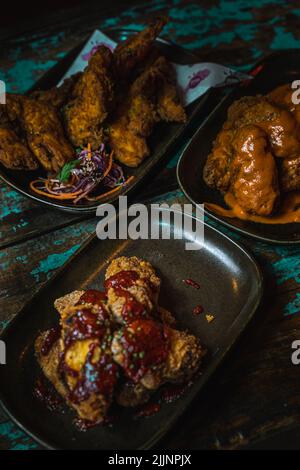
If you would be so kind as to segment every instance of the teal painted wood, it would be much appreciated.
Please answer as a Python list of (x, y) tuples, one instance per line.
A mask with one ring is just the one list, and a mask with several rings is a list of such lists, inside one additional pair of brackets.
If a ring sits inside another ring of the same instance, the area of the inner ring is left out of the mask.
[[(185, 0), (155, 0), (147, 4), (147, 12), (152, 16), (167, 12), (171, 19), (164, 32), (164, 36), (190, 49), (196, 50), (203, 60), (215, 61), (245, 69), (254, 63), (261, 55), (276, 49), (300, 46), (300, 35), (298, 27), (300, 10), (294, 1), (292, 5), (280, 0), (255, 0), (250, 2), (222, 0), (212, 2), (204, 1), (200, 4)], [(83, 221), (74, 225), (75, 220), (65, 214), (49, 213), (46, 218), (41, 208), (1, 183), (0, 188), (0, 212), (2, 236), (11, 241), (11, 247), (0, 251), (0, 275), (1, 295), (0, 330), (4, 327), (35, 289), (50, 278), (55, 272), (79, 247), (89, 234), (94, 231), (95, 220)], [(53, 27), (48, 35), (38, 29), (33, 33), (8, 40), (4, 44), (1, 61), (0, 78), (5, 80), (9, 91), (25, 92), (46, 71), (56, 63), (77, 43), (96, 27), (109, 31), (121, 26), (127, 29), (141, 29), (145, 16), (145, 4), (126, 11), (121, 14), (99, 22), (94, 18), (83, 24), (80, 20), (74, 21), (71, 31), (66, 18), (64, 28), (58, 31)], [(284, 247), (265, 244), (242, 237), (217, 223), (208, 222), (242, 243), (254, 253), (266, 276), (268, 289), (276, 295), (276, 309), (272, 302), (275, 318), (288, 319), (296, 332), (298, 327), (297, 319), (300, 311), (300, 260), (298, 247)], [(32, 449), (37, 447), (34, 442), (2, 415), (0, 415), (0, 449)], [(271, 339), (279, 351), (281, 341), (288, 343), (292, 337), (286, 323), (282, 323)], [(38, 224), (34, 226), (37, 217), (41, 217), (41, 222), (45, 227), (45, 231), (56, 230), (39, 237)], [(179, 151), (168, 164), (169, 169), (176, 167)], [(169, 195), (170, 199), (183, 196), (179, 192)], [(230, 417), (230, 413), (224, 405), (223, 415)], [(215, 429), (212, 424), (208, 438), (213, 439), (212, 433)], [(266, 345), (264, 357), (267, 361), (269, 352)], [(173, 437), (167, 442), (175, 444), (179, 442)], [(31, 238), (27, 242), (21, 243), (24, 236)], [(59, 228), (65, 224), (72, 224), (64, 228)], [(275, 407), (269, 410), (275, 414)], [(290, 371), (290, 380), (294, 377)]]

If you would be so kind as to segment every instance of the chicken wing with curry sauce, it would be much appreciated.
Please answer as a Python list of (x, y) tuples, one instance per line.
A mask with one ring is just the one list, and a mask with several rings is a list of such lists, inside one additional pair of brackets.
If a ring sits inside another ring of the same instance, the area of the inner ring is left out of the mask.
[(280, 193), (300, 189), (300, 108), (291, 102), (292, 89), (287, 84), (276, 89), (267, 96), (247, 96), (235, 102), (229, 107), (227, 119), (223, 126), (214, 143), (212, 151), (208, 157), (203, 170), (203, 178), (207, 185), (224, 193), (232, 193), (238, 204), (246, 213), (261, 216), (272, 216), (279, 206)]
[(277, 169), (274, 157), (270, 151), (266, 133), (258, 127), (253, 125), (249, 125), (240, 128), (234, 138), (232, 143), (234, 151), (234, 156), (231, 167), (231, 178), (229, 191), (233, 194), (241, 207), (247, 212), (263, 216), (272, 214), (276, 208), (279, 201), (279, 191)]

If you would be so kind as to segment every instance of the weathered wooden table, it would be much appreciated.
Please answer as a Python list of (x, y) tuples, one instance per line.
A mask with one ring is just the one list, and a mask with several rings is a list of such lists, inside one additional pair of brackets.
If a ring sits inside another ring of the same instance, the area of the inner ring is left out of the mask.
[[(300, 338), (300, 246), (275, 246), (258, 242), (225, 230), (221, 225), (213, 224), (247, 247), (259, 262), (265, 276), (265, 298), (254, 320), (224, 364), (173, 430), (167, 436), (161, 444), (163, 448), (192, 448), (295, 447), (300, 445), (299, 422), (300, 418), (299, 369), (291, 363), (291, 342)], [(146, 12), (150, 16), (168, 12), (171, 21), (165, 30), (165, 37), (197, 52), (201, 60), (218, 62), (245, 70), (264, 54), (277, 49), (300, 46), (299, 7), (278, 0), (240, 1), (219, 0), (198, 2), (169, 0), (156, 0), (115, 14), (96, 5), (54, 14), (37, 22), (22, 25), (22, 35), (3, 30), (0, 34), (2, 40), (0, 78), (8, 84), (10, 91), (24, 92), (47, 70), (63, 57), (72, 47), (85, 38), (97, 27), (109, 32), (120, 26), (130, 29), (141, 28)], [(0, 329), (4, 328), (26, 300), (64, 264), (95, 229), (96, 221), (93, 217), (80, 217), (40, 207), (0, 182), (0, 208), (1, 220), (0, 259), (1, 263), (0, 282)], [(39, 447), (2, 413), (0, 417), (0, 449), (34, 449)], [(180, 148), (164, 170), (151, 184), (151, 188), (163, 188), (176, 189), (176, 182), (174, 169)]]

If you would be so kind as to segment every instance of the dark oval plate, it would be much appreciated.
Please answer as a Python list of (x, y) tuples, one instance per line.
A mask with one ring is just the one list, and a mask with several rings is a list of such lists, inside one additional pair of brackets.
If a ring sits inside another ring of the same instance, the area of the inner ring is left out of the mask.
[[(185, 251), (185, 243), (195, 238), (189, 230), (185, 230), (183, 240), (112, 240), (100, 241), (94, 237), (60, 270), (52, 280), (36, 294), (4, 331), (1, 337), (7, 348), (7, 364), (0, 367), (0, 399), (6, 413), (24, 430), (43, 446), (53, 449), (143, 449), (151, 447), (167, 432), (199, 392), (229, 351), (254, 314), (262, 296), (262, 278), (258, 267), (252, 257), (240, 246), (213, 228), (205, 225), (205, 238), (203, 247), (196, 251)], [(106, 261), (121, 255), (138, 256), (151, 262), (162, 278), (162, 289), (160, 304), (174, 313), (181, 327), (194, 333), (208, 349), (209, 353), (201, 368), (201, 374), (196, 377), (193, 384), (182, 397), (170, 404), (162, 404), (160, 411), (151, 417), (135, 420), (133, 410), (119, 410), (118, 421), (111, 427), (99, 426), (84, 432), (78, 431), (72, 422), (76, 414), (64, 407), (64, 413), (57, 411), (50, 412), (33, 394), (34, 383), (41, 373), (34, 356), (33, 345), (38, 333), (57, 324), (58, 316), (53, 307), (53, 301), (60, 296), (79, 288), (101, 288), (106, 267)], [(182, 282), (189, 277), (200, 283), (200, 289), (193, 289)], [(193, 308), (200, 303), (206, 311), (201, 315), (193, 315)], [(204, 317), (208, 312), (216, 317), (210, 325)], [(171, 219), (170, 228), (173, 234), (174, 227)], [(207, 407), (215, 404), (208, 402)]]
[[(16, 190), (36, 201), (65, 211), (79, 213), (94, 213), (99, 204), (114, 202), (119, 196), (134, 193), (142, 183), (145, 184), (146, 180), (150, 181), (150, 176), (164, 164), (167, 158), (171, 156), (171, 152), (195, 119), (204, 119), (204, 114), (203, 107), (209, 97), (211, 92), (209, 91), (193, 103), (186, 108), (188, 120), (186, 124), (164, 123), (157, 125), (149, 140), (151, 155), (143, 161), (139, 167), (135, 169), (131, 169), (124, 166), (126, 175), (136, 177), (131, 184), (125, 189), (113, 195), (109, 195), (98, 202), (82, 202), (76, 205), (66, 202), (54, 201), (48, 198), (36, 194), (29, 189), (29, 182), (44, 174), (43, 170), (29, 171), (24, 171), (8, 170), (0, 162), (0, 178)], [(34, 86), (32, 90), (42, 89), (47, 89), (57, 84), (64, 75), (82, 49), (86, 41), (84, 41), (73, 49), (70, 53), (44, 75)], [(195, 55), (177, 45), (158, 39), (156, 44), (170, 61), (181, 64), (189, 64), (200, 61)], [(107, 32), (116, 42), (124, 40), (135, 31), (116, 30), (112, 30)]]
[[(226, 207), (221, 194), (216, 190), (209, 188), (203, 180), (202, 174), (206, 159), (212, 148), (212, 144), (226, 119), (228, 107), (237, 99), (243, 96), (268, 93), (277, 86), (300, 78), (300, 49), (293, 49), (275, 53), (262, 60), (254, 70), (260, 70), (248, 86), (241, 86), (234, 90), (221, 100), (218, 106), (214, 109), (195, 134), (184, 150), (178, 162), (177, 169), (177, 180), (183, 192), (194, 204), (201, 204), (205, 202), (214, 203)], [(236, 218), (232, 219), (219, 216), (205, 208), (205, 213), (210, 217), (219, 221), (228, 227), (249, 236), (265, 241), (280, 244), (295, 244), (300, 243), (300, 225), (296, 223), (270, 225), (244, 221)]]

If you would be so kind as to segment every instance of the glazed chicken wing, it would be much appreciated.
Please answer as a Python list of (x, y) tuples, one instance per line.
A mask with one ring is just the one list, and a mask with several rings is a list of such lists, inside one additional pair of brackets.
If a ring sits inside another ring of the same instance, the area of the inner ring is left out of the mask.
[(121, 323), (126, 323), (135, 318), (151, 316), (156, 309), (160, 286), (160, 280), (149, 262), (140, 259), (136, 257), (120, 257), (113, 260), (109, 266), (106, 272), (104, 285), (107, 293), (108, 305), (116, 322)]
[(87, 67), (79, 78), (74, 86), (71, 99), (65, 107), (63, 112), (68, 135), (72, 143), (76, 146), (85, 146), (90, 143), (93, 149), (97, 149), (103, 141), (103, 133), (102, 124), (107, 117), (113, 106), (114, 100), (114, 81), (112, 75), (112, 52), (106, 47), (101, 45), (92, 56)]
[[(155, 390), (166, 382), (181, 383), (190, 379), (198, 369), (206, 352), (201, 346), (199, 341), (194, 335), (175, 329), (175, 320), (169, 311), (157, 306), (160, 284), (160, 280), (151, 264), (137, 257), (127, 257), (123, 256), (112, 260), (107, 269), (104, 284), (105, 292), (91, 289), (86, 291), (78, 290), (57, 299), (54, 304), (60, 316), (59, 328), (46, 331), (39, 336), (35, 343), (36, 357), (45, 375), (65, 400), (89, 426), (103, 421), (113, 400), (123, 407), (137, 406), (148, 401)], [(140, 306), (146, 315), (141, 314)]]
[[(127, 378), (132, 382), (139, 385), (140, 389), (141, 400), (144, 399), (141, 386), (150, 391), (156, 390), (158, 387), (167, 382), (182, 382), (190, 378), (197, 370), (205, 353), (196, 337), (185, 332), (173, 329), (154, 320), (146, 319), (138, 319), (123, 327), (115, 333), (112, 343), (112, 350), (114, 359), (122, 368)], [(137, 390), (132, 385), (131, 388), (127, 385), (126, 390), (127, 397), (131, 394), (136, 396)], [(120, 395), (124, 399), (124, 390)]]
[(56, 305), (61, 315), (61, 336), (47, 354), (43, 354), (44, 334), (38, 338), (35, 346), (38, 360), (45, 374), (58, 391), (77, 412), (79, 417), (94, 424), (102, 422), (106, 415), (112, 399), (118, 376), (118, 367), (113, 361), (110, 347), (111, 343), (110, 317), (107, 308), (105, 294), (95, 290), (83, 292), (77, 291), (57, 300)]
[(53, 106), (45, 102), (23, 97), (23, 122), (26, 133), (28, 144), (30, 149), (43, 167), (50, 172), (55, 173), (69, 160), (74, 156), (73, 151), (64, 134), (64, 130), (62, 126), (58, 112)]

